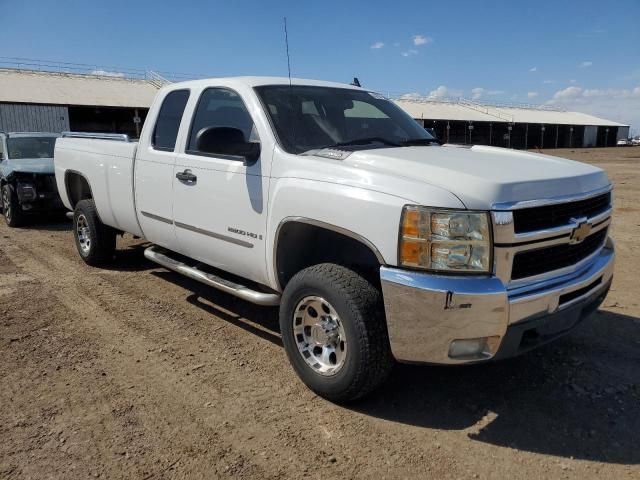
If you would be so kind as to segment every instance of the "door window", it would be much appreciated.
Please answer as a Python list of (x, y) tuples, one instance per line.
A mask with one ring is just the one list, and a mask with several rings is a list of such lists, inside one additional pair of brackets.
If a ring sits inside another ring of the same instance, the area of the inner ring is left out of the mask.
[(153, 135), (152, 142), (153, 147), (158, 150), (169, 151), (174, 151), (179, 128), (189, 95), (189, 90), (177, 90), (169, 93), (165, 98), (161, 106), (156, 123)]
[(231, 128), (241, 131), (244, 137), (244, 142), (257, 142), (258, 138), (253, 121), (240, 95), (234, 91), (224, 88), (209, 88), (204, 91), (199, 100), (193, 120), (186, 149), (188, 153), (199, 154), (196, 140), (199, 132), (212, 127), (216, 128), (221, 127)]

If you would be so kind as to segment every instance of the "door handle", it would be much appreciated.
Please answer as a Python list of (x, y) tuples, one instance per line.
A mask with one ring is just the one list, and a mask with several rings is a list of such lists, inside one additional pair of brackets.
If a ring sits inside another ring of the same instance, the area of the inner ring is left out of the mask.
[(180, 172), (176, 173), (176, 178), (181, 181), (186, 183), (193, 184), (197, 182), (197, 176), (192, 173), (191, 170), (187, 169), (182, 172)]

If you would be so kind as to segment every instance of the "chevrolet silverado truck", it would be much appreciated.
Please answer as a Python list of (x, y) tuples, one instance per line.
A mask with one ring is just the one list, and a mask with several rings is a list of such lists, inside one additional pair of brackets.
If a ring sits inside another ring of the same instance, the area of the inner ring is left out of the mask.
[(58, 194), (54, 174), (53, 152), (56, 139), (59, 135), (54, 133), (26, 132), (18, 132), (8, 133), (0, 132), (0, 210), (3, 214), (6, 222), (10, 227), (17, 227), (24, 224), (29, 214), (46, 211), (64, 211), (63, 205)]
[(377, 93), (349, 85), (300, 79), (244, 77), (201, 80), (168, 85), (158, 92), (137, 143), (122, 135), (90, 138), (72, 134), (57, 141), (55, 153), (56, 180), (65, 206), (73, 212), (73, 233), (80, 257), (91, 266), (112, 261), (118, 233), (128, 232), (151, 242), (144, 255), (162, 266), (255, 304), (277, 306), (284, 349), (296, 373), (309, 388), (332, 401), (345, 402), (365, 395), (383, 382), (394, 362), (438, 364), (469, 364), (511, 357), (552, 340), (572, 329), (599, 306), (611, 287), (615, 248), (608, 235), (612, 211), (612, 186), (602, 169), (561, 158), (485, 146), (465, 147), (442, 145), (395, 104)]

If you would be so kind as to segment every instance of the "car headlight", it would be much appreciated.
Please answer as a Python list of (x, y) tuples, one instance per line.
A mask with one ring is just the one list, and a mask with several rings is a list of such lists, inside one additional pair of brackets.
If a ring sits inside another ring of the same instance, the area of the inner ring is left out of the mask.
[(488, 213), (463, 211), (433, 209), (419, 206), (405, 206), (402, 213), (399, 250), (399, 266), (444, 272), (490, 273), (491, 267), (492, 247)]

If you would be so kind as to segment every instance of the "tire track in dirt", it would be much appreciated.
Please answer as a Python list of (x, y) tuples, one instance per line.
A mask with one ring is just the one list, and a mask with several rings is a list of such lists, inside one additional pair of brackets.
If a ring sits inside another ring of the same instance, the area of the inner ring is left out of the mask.
[(0, 477), (84, 478), (95, 472), (107, 478), (178, 478), (182, 477), (221, 478), (474, 478), (636, 478), (640, 461), (637, 449), (639, 425), (638, 328), (637, 272), (638, 214), (637, 163), (609, 162), (610, 176), (616, 184), (613, 235), (618, 242), (616, 281), (603, 309), (586, 328), (538, 352), (500, 364), (461, 369), (399, 368), (384, 389), (362, 403), (344, 408), (315, 397), (295, 378), (280, 347), (275, 310), (254, 307), (146, 263), (137, 242), (121, 240), (115, 265), (109, 270), (89, 269), (78, 258), (70, 231), (63, 225), (36, 226), (32, 229), (11, 230), (0, 225), (0, 314), (6, 309), (0, 342), (0, 357), (8, 367), (0, 371)]
[[(87, 334), (100, 337), (95, 340), (102, 350), (116, 347), (127, 354), (128, 359), (145, 359), (143, 367), (130, 366), (114, 369), (110, 358), (103, 362), (111, 377), (128, 379), (119, 389), (124, 390), (131, 383), (143, 386), (144, 391), (153, 391), (154, 398), (171, 398), (176, 388), (180, 387), (180, 396), (171, 400), (165, 409), (145, 403), (146, 415), (154, 419), (167, 417), (170, 412), (183, 411), (201, 412), (213, 438), (218, 430), (222, 430), (226, 441), (231, 441), (230, 446), (225, 447), (257, 461), (280, 457), (284, 460), (276, 473), (293, 475), (301, 470), (311, 471), (326, 468), (334, 474), (354, 475), (359, 467), (335, 466), (332, 460), (338, 452), (349, 452), (350, 458), (364, 455), (373, 448), (388, 449), (388, 432), (369, 436), (369, 443), (363, 451), (338, 436), (334, 424), (345, 424), (353, 414), (316, 398), (301, 385), (289, 370), (282, 349), (240, 330), (236, 331), (223, 321), (214, 327), (219, 338), (210, 339), (226, 346), (222, 349), (214, 349), (216, 361), (224, 363), (224, 371), (202, 375), (202, 382), (183, 381), (189, 367), (188, 357), (180, 353), (190, 342), (172, 343), (171, 351), (157, 353), (167, 334), (176, 336), (183, 327), (211, 329), (211, 318), (196, 318), (192, 322), (181, 307), (193, 310), (197, 308), (185, 303), (178, 307), (172, 302), (149, 300), (149, 288), (145, 285), (146, 294), (140, 294), (135, 286), (119, 277), (135, 277), (139, 286), (143, 272), (104, 272), (94, 270), (58, 254), (23, 245), (14, 253), (18, 264), (44, 282), (53, 282), (49, 286), (60, 301), (76, 317), (86, 323)], [(298, 460), (290, 451), (297, 445), (318, 444), (318, 450)], [(152, 303), (150, 316), (140, 316), (139, 295)], [(382, 464), (359, 465), (364, 469), (388, 468), (387, 459), (381, 456)], [(267, 362), (259, 357), (248, 372), (247, 364), (254, 355), (252, 349), (267, 357)], [(166, 361), (160, 358), (165, 353), (172, 353), (170, 369), (162, 368)], [(158, 282), (167, 291), (166, 280), (151, 278), (145, 284)], [(213, 406), (221, 408), (225, 415), (210, 413)], [(197, 420), (189, 413), (183, 422), (192, 423)], [(286, 367), (287, 376), (271, 375)], [(190, 431), (181, 433), (186, 437), (195, 434)], [(56, 272), (55, 278), (51, 279), (51, 272)], [(148, 377), (157, 379), (149, 382)], [(232, 401), (233, 408), (227, 408)]]
[[(13, 253), (18, 265), (33, 273), (34, 277), (40, 281), (48, 294), (56, 298), (67, 311), (68, 317), (76, 320), (66, 326), (93, 340), (93, 346), (97, 348), (100, 359), (98, 368), (111, 379), (118, 391), (125, 391), (133, 384), (139, 389), (152, 392), (151, 401), (145, 401), (145, 410), (149, 411), (150, 415), (136, 419), (144, 424), (147, 419), (151, 423), (145, 426), (149, 435), (158, 436), (168, 427), (172, 435), (188, 440), (184, 446), (193, 454), (200, 449), (206, 453), (212, 448), (214, 456), (223, 458), (231, 453), (235, 455), (241, 454), (242, 449), (218, 439), (217, 431), (218, 423), (222, 423), (221, 417), (204, 411), (201, 397), (194, 395), (191, 388), (185, 388), (183, 378), (172, 369), (162, 368), (163, 363), (153, 358), (141, 365), (139, 359), (149, 357), (149, 353), (155, 350), (156, 345), (132, 335), (130, 330), (123, 328), (117, 318), (105, 310), (91, 295), (94, 286), (91, 277), (86, 277), (87, 285), (69, 284), (64, 280), (71, 278), (66, 263), (56, 256), (44, 255), (27, 247)], [(265, 472), (241, 456), (234, 462), (241, 464), (244, 472), (268, 477)], [(114, 361), (114, 351), (122, 353), (127, 358)], [(57, 272), (57, 277), (51, 278), (50, 272)], [(167, 445), (171, 444), (172, 438), (167, 438)], [(243, 473), (235, 470), (234, 474)]]

